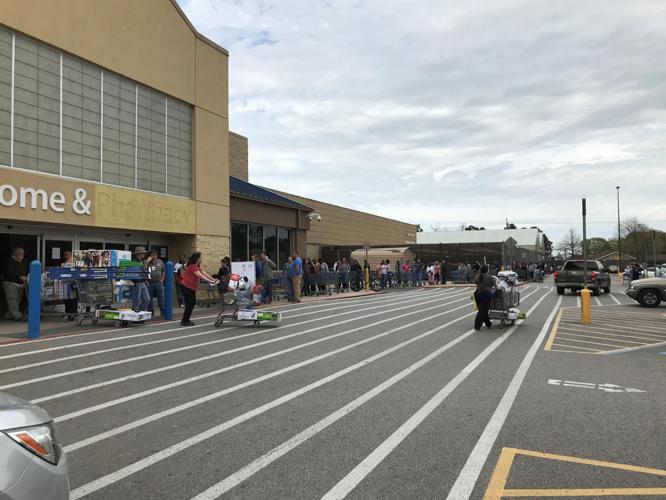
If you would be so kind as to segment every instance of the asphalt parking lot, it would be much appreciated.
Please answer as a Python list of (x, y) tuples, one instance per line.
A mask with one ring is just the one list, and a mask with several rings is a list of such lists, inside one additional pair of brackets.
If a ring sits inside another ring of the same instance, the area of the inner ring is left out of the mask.
[(213, 498), (281, 499), (402, 498), (498, 499), (511, 497), (666, 498), (666, 439), (664, 435), (666, 355), (665, 307), (646, 312), (616, 290), (593, 301), (593, 328), (578, 328), (576, 295), (557, 296), (550, 283), (521, 286), (522, 308), (528, 318), (509, 328), (472, 331), (471, 288), (408, 289), (369, 297), (276, 307), (285, 314), (281, 325), (253, 328), (247, 323), (229, 323), (216, 330), (212, 317), (198, 320), (196, 327), (180, 328), (175, 322), (123, 329), (104, 329), (57, 338), (0, 346), (0, 390), (39, 403), (54, 417), (70, 460), (72, 498), (208, 499)]

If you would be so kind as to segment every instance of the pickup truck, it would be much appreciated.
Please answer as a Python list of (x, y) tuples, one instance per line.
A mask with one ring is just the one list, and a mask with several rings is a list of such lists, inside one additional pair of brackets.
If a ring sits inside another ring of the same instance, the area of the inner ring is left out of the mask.
[(603, 288), (605, 293), (610, 293), (611, 287), (611, 279), (610, 274), (600, 261), (592, 260), (587, 260), (587, 276), (583, 278), (585, 261), (581, 260), (567, 260), (561, 270), (554, 273), (554, 280), (558, 295), (563, 295), (566, 289), (570, 289), (574, 293), (583, 288), (584, 281), (587, 283), (587, 287), (591, 289), (594, 295), (598, 296)]

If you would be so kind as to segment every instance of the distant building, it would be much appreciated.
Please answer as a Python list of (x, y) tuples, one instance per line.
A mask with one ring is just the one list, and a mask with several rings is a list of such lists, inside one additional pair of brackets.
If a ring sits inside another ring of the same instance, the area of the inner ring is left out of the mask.
[[(545, 260), (545, 252), (544, 235), (542, 231), (536, 228), (506, 229), (455, 231), (421, 232), (417, 234), (417, 247), (419, 255), (429, 254), (439, 247), (439, 253), (453, 246), (460, 250), (461, 255), (479, 254), (484, 245), (492, 247), (492, 260), (497, 263), (508, 264), (515, 261), (522, 262), (541, 262)], [(474, 246), (477, 250), (471, 251)], [(489, 264), (491, 259), (486, 258)], [(465, 247), (468, 250), (462, 251)]]

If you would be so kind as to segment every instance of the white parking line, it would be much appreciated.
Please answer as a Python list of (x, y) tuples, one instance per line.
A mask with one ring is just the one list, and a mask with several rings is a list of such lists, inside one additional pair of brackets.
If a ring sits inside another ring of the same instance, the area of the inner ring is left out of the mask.
[(622, 302), (614, 295), (616, 294), (611, 293), (610, 296), (612, 300), (616, 302), (617, 305), (622, 305)]
[(602, 304), (599, 298), (600, 297), (594, 296), (593, 298), (596, 304), (596, 305), (601, 306)]
[[(336, 338), (415, 314), (440, 308), (467, 299), (463, 298), (451, 302), (439, 303), (435, 306), (410, 312), (334, 334), (255, 358), (219, 369), (194, 376), (171, 383), (146, 390), (103, 403), (54, 418), (55, 421), (59, 422), (71, 419), (133, 400), (206, 378), (275, 357)], [(200, 362), (228, 355), (230, 351), (225, 351), (191, 361)], [(446, 314), (460, 308), (456, 308), (440, 314)], [(150, 371), (154, 373), (155, 369)]]
[[(111, 352), (126, 350), (186, 339), (204, 335), (209, 335), (234, 328), (235, 327), (226, 327), (215, 330), (207, 330), (202, 332), (192, 333), (188, 333), (184, 335), (151, 341), (120, 346), (94, 351), (71, 355), (18, 366), (0, 370), (0, 374), (13, 372), (56, 363), (94, 356)], [(319, 310), (314, 313), (308, 313), (298, 314), (291, 316), (286, 316), (285, 319), (291, 319), (318, 313), (351, 308), (358, 307), (358, 304)], [(383, 307), (390, 307), (395, 303), (408, 303), (403, 300), (398, 301), (394, 299), (384, 305), (385, 300), (370, 303), (378, 308)], [(350, 311), (341, 312), (339, 316), (356, 313), (358, 309)], [(422, 300), (426, 297), (421, 297), (410, 300), (409, 302)], [(171, 331), (177, 331), (180, 329), (164, 330), (160, 333)], [(276, 331), (279, 328), (275, 328), (270, 331)], [(94, 343), (92, 342), (83, 344), (86, 345)], [(438, 294), (439, 297), (445, 294)], [(11, 357), (17, 357), (13, 355)]]
[(446, 500), (458, 500), (469, 499), (483, 467), (493, 447), (497, 437), (502, 428), (519, 390), (539, 348), (543, 342), (558, 311), (562, 301), (561, 296), (544, 324), (540, 332), (525, 356), (509, 385), (496, 409), (478, 441), (468, 458), (453, 486), (449, 492)]
[[(372, 471), (430, 415), (465, 379), (507, 339), (524, 321), (520, 321), (486, 348), (455, 377), (403, 424), (390, 436), (348, 474), (333, 487), (321, 500), (327, 500), (342, 499), (349, 493)], [(548, 291), (526, 312), (528, 317), (548, 296)], [(559, 298), (556, 306), (551, 313), (550, 320), (555, 316), (561, 302), (561, 298)], [(542, 341), (548, 329), (544, 328), (540, 336)], [(449, 498), (460, 498), (455, 496), (449, 495)]]
[[(106, 487), (147, 468), (180, 452), (207, 440), (235, 426), (272, 409), (345, 374), (371, 362), (402, 347), (400, 344), (373, 356), (302, 388), (259, 407), (169, 447), (116, 471), (101, 477), (77, 488), (70, 493), (70, 499), (75, 500)], [(449, 326), (454, 323), (471, 316), (476, 313), (470, 313), (402, 343), (405, 345)], [(439, 350), (447, 349), (465, 339), (459, 337)], [(524, 299), (538, 291), (534, 290), (523, 298)], [(464, 335), (469, 336), (473, 331)]]
[[(207, 325), (198, 325), (193, 327), (179, 327), (141, 333), (135, 333), (118, 337), (113, 337), (71, 344), (16, 353), (0, 356), (0, 360), (13, 358), (78, 347), (101, 343), (105, 343), (128, 339), (135, 339), (141, 337), (156, 335), (177, 331), (182, 331), (197, 328), (205, 327)], [(409, 297), (414, 296), (416, 292), (407, 292), (389, 298), (384, 295), (377, 297), (371, 297), (360, 299), (345, 299), (344, 304), (354, 303), (351, 305), (340, 306), (340, 308), (352, 307), (360, 304), (364, 305), (387, 301), (398, 301), (406, 296)], [(120, 331), (117, 327), (115, 329), (73, 334), (35, 340), (12, 344), (6, 344), (0, 345), (0, 347), (19, 347), (34, 342), (40, 342), (58, 340), (64, 340), (81, 336), (105, 333), (116, 333)], [(315, 314), (318, 312), (324, 312), (320, 308), (330, 306), (331, 300), (317, 305), (301, 307), (297, 306), (291, 306), (292, 308), (284, 313), (284, 318), (307, 315), (303, 314), (293, 316), (289, 315), (292, 311), (297, 312), (312, 309), (318, 310), (307, 314)], [(218, 314), (212, 315), (194, 317), (195, 320), (216, 318)], [(170, 321), (160, 324), (146, 326), (150, 327), (159, 327), (166, 324), (177, 323), (179, 321)]]
[[(465, 305), (425, 318), (342, 347), (250, 380), (217, 392), (157, 413), (90, 437), (64, 447), (68, 453), (120, 434), (177, 413), (184, 411), (198, 405), (251, 386), (297, 369), (317, 362), (353, 348), (373, 341), (391, 334), (469, 306)], [(332, 336), (278, 352), (225, 368), (203, 375), (210, 376), (228, 371), (238, 367), (268, 359), (294, 350), (342, 335), (338, 334)], [(203, 378), (205, 376), (198, 376), (191, 379), (170, 384), (169, 388)], [(409, 344), (425, 336), (423, 334), (400, 344), (401, 347)], [(395, 348), (389, 348), (383, 355), (394, 352)], [(449, 325), (461, 320), (470, 314), (448, 323)], [(57, 422), (64, 420), (66, 416), (53, 419)], [(69, 415), (79, 416), (79, 411)], [(414, 313), (392, 318), (393, 320)], [(151, 393), (156, 391), (150, 390), (145, 392)], [(374, 325), (367, 325), (362, 328), (366, 328)], [(375, 354), (372, 360), (378, 359)], [(343, 372), (348, 373), (347, 368)], [(358, 366), (365, 366), (366, 363)], [(135, 399), (134, 394), (131, 399)]]
[[(382, 311), (380, 312), (314, 328), (262, 342), (253, 344), (239, 348), (196, 358), (173, 364), (101, 382), (49, 395), (32, 400), (33, 404), (38, 404), (51, 400), (87, 391), (115, 384), (169, 370), (205, 361), (240, 351), (298, 336), (307, 334), (334, 326), (386, 313)], [(458, 296), (458, 294), (450, 294), (445, 296), (439, 295), (438, 298), (428, 301), (421, 301), (418, 305), (425, 305), (430, 303), (437, 302)], [(222, 340), (227, 341), (254, 336), (260, 332), (256, 332)], [(410, 308), (415, 306), (410, 305), (392, 310), (397, 311)], [(318, 322), (326, 318), (318, 318), (304, 323)], [(89, 368), (82, 371), (91, 369)]]

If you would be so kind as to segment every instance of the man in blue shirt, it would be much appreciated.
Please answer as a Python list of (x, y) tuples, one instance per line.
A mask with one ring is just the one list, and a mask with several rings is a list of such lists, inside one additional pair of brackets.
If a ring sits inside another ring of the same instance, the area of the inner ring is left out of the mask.
[(295, 251), (289, 274), (291, 276), (294, 302), (301, 303), (301, 282), (303, 273), (302, 262), (298, 251)]

